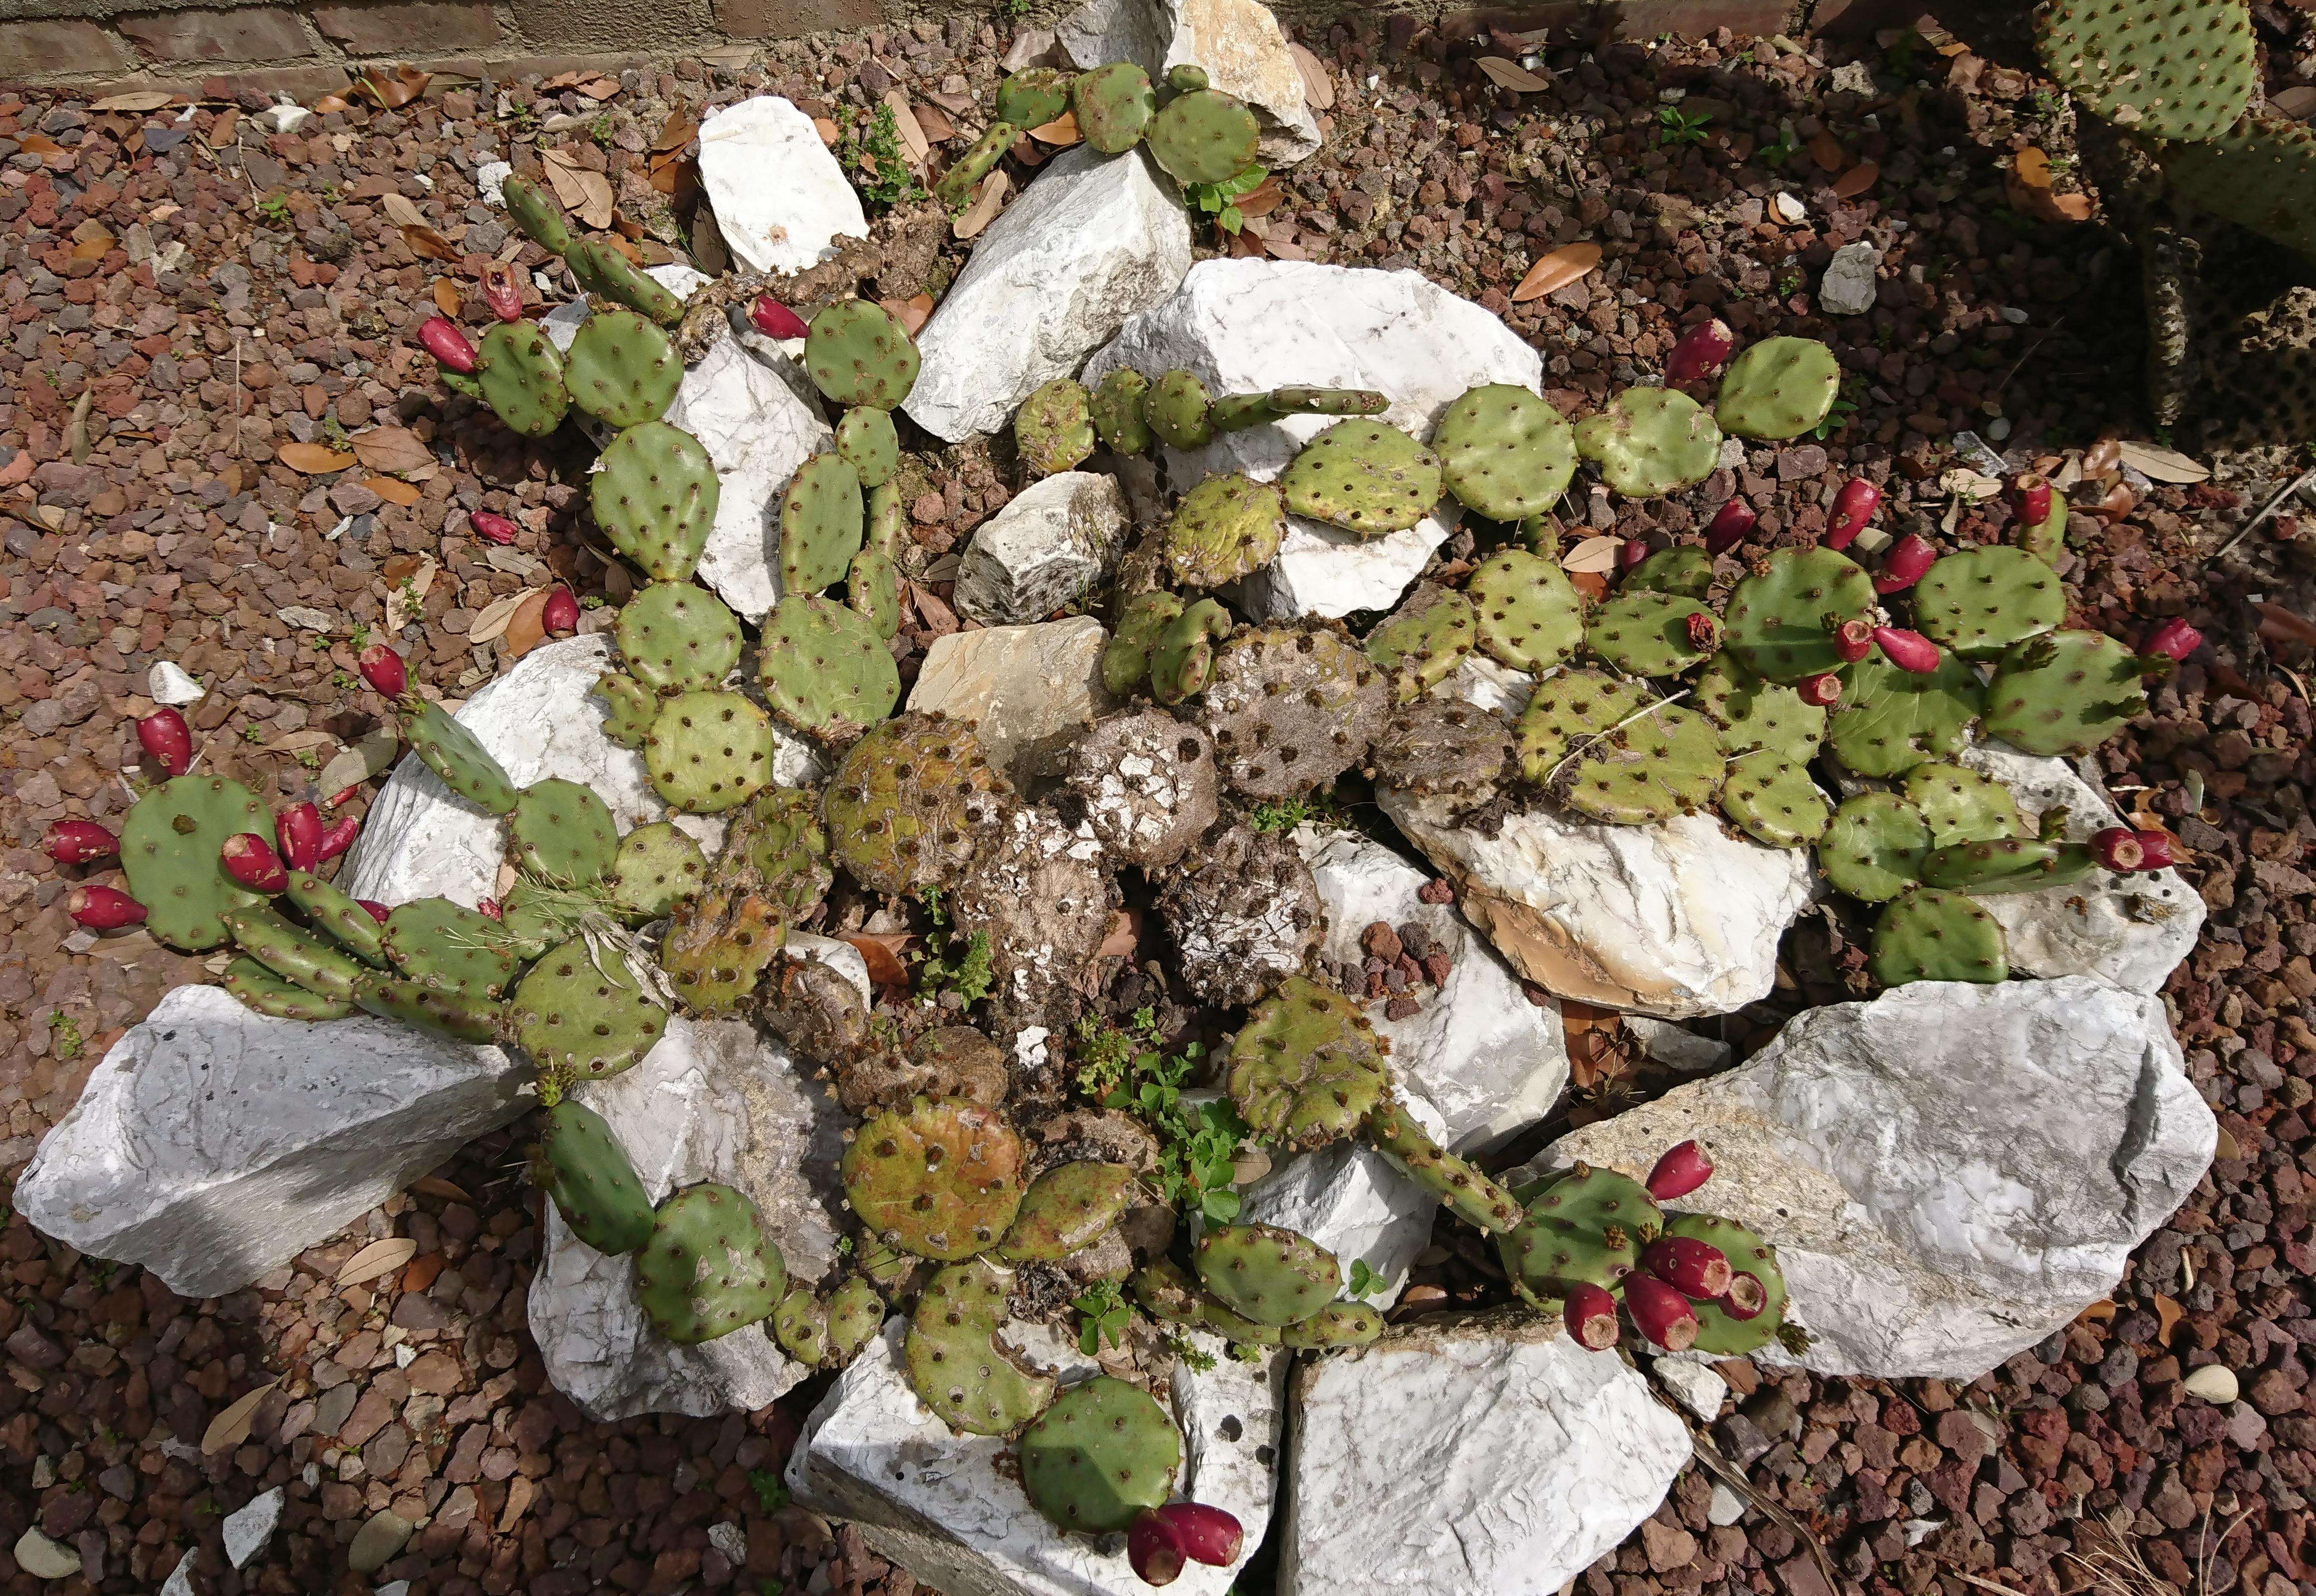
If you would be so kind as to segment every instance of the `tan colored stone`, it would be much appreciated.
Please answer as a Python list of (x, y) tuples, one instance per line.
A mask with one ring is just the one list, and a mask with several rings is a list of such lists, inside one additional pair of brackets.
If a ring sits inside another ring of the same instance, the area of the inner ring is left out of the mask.
[(1096, 619), (1080, 616), (1062, 621), (960, 632), (938, 639), (929, 651), (907, 704), (911, 711), (935, 711), (977, 723), (976, 732), (992, 761), (1018, 785), (1059, 773), (1059, 758), (1070, 742), (1110, 705), (1100, 678), (1100, 664), (1108, 634)]

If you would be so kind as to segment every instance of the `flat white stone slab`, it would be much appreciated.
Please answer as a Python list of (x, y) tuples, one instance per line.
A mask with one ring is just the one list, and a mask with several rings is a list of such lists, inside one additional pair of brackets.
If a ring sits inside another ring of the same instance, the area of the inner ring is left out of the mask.
[(839, 236), (868, 237), (868, 224), (858, 196), (835, 157), (806, 114), (785, 98), (757, 96), (726, 107), (706, 118), (699, 129), (700, 177), (722, 235), (735, 257), (760, 272), (794, 273), (828, 258)]

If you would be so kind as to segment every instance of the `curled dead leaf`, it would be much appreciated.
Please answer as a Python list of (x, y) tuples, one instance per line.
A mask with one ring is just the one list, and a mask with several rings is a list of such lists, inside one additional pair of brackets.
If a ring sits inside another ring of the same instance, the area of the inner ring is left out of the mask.
[(515, 612), (530, 595), (525, 592), (496, 599), (476, 615), (467, 635), (468, 643), (473, 646), (494, 641), (503, 634)]
[(391, 477), (373, 475), (364, 479), (361, 485), (377, 493), (382, 501), (405, 508), (417, 502), (423, 495), (422, 490), (414, 484)]
[(1564, 571), (1571, 573), (1605, 573), (1614, 569), (1625, 539), (1606, 535), (1585, 537), (1560, 561)]
[(518, 659), (545, 640), (546, 634), (542, 616), (550, 589), (541, 588), (524, 594), (510, 616), (498, 639), (501, 654), (508, 660)]
[(280, 1376), (254, 1388), (233, 1402), (205, 1428), (200, 1449), (205, 1454), (234, 1450), (248, 1439), (256, 1409), (265, 1397), (280, 1382)]
[(833, 147), (838, 143), (841, 134), (838, 126), (832, 119), (823, 117), (814, 119), (814, 126), (826, 146)]
[(1054, 120), (1029, 130), (1030, 137), (1050, 146), (1062, 147), (1074, 145), (1082, 141), (1082, 136), (1076, 122), (1073, 110)]
[(1551, 87), (1549, 80), (1527, 70), (1516, 62), (1501, 57), (1488, 56), (1478, 58), (1475, 63), (1482, 72), (1499, 86), (1519, 93), (1537, 93)]
[(350, 453), (342, 453), (316, 443), (294, 441), (279, 446), (276, 457), (293, 470), (305, 474), (320, 474), (342, 470), (355, 464), (355, 457)]
[(1810, 139), (1807, 147), (1813, 159), (1821, 169), (1830, 174), (1840, 172), (1848, 163), (1848, 155), (1839, 141), (1829, 131), (1821, 131)]
[(1304, 83), (1307, 101), (1314, 109), (1323, 111), (1332, 109), (1335, 102), (1335, 92), (1332, 77), (1323, 62), (1313, 52), (1299, 43), (1289, 42), (1289, 50)]
[(432, 289), (432, 297), (438, 309), (444, 316), (456, 319), (463, 306), (459, 288), (450, 279), (437, 277)]
[(900, 953), (913, 937), (908, 933), (846, 933), (840, 938), (861, 953), (872, 984), (879, 987), (907, 986), (910, 973)]
[(2175, 1328), (2185, 1315), (2185, 1310), (2179, 1303), (2169, 1296), (2158, 1294), (2151, 1299), (2159, 1322), (2159, 1342), (2169, 1346)]
[(697, 137), (699, 125), (696, 119), (687, 114), (678, 114), (664, 123), (651, 143), (652, 152), (662, 153), (679, 150)]
[(390, 221), (400, 226), (426, 226), (426, 219), (423, 212), (415, 203), (401, 193), (390, 191), (381, 197), (381, 208)]
[(2183, 485), (2208, 481), (2212, 474), (2210, 468), (2177, 451), (2128, 439), (2118, 444), (2118, 464), (2134, 468), (2154, 482)]
[(370, 98), (382, 109), (397, 109), (422, 95), (431, 79), (431, 75), (406, 66), (394, 69), (374, 67), (363, 72), (351, 87), (350, 93)]
[(456, 1183), (439, 1175), (425, 1175), (414, 1181), (409, 1189), (415, 1194), (459, 1202), (470, 1202), (474, 1200), (466, 1190)]
[(380, 1239), (358, 1250), (340, 1269), (334, 1281), (340, 1287), (361, 1283), (397, 1271), (415, 1255), (418, 1244), (411, 1237), (398, 1237)]
[(1880, 171), (1877, 164), (1866, 162), (1841, 173), (1830, 187), (1833, 196), (1844, 200), (1854, 199), (1870, 190), (1878, 181)]
[(458, 253), (441, 234), (430, 226), (421, 225), (412, 226), (405, 225), (400, 230), (405, 242), (414, 253), (423, 258), (453, 262), (459, 258)]
[(2257, 601), (2253, 607), (2261, 617), (2258, 625), (2258, 636), (2268, 641), (2296, 643), (2307, 646), (2316, 647), (2316, 625), (2295, 613), (2270, 601)]
[(973, 202), (952, 224), (953, 235), (959, 240), (971, 240), (984, 229), (999, 212), (1011, 186), (1007, 173), (1001, 169), (991, 173), (980, 184)]
[(1540, 258), (1529, 268), (1510, 297), (1516, 303), (1537, 299), (1581, 279), (1597, 268), (1602, 257), (1602, 249), (1596, 244), (1580, 242), (1561, 247)]
[(2030, 186), (2047, 189), (2052, 185), (2052, 174), (2048, 155), (2037, 146), (2028, 146), (2017, 152), (2012, 159), (2011, 173), (2022, 182)]
[(364, 466), (376, 473), (403, 473), (416, 470), (432, 463), (432, 457), (426, 445), (406, 427), (393, 425), (372, 428), (354, 436), (349, 442), (354, 455)]

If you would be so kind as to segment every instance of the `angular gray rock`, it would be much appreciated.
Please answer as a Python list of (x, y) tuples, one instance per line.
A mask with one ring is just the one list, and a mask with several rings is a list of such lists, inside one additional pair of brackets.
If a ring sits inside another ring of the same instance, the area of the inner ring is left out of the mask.
[[(1362, 1143), (1346, 1141), (1312, 1152), (1282, 1157), (1270, 1172), (1243, 1189), (1241, 1221), (1275, 1225), (1313, 1238), (1335, 1254), (1347, 1282), (1354, 1262), (1363, 1262), (1385, 1288), (1364, 1299), (1380, 1309), (1396, 1301), (1416, 1256), (1429, 1245), (1440, 1205), (1385, 1156)], [(1410, 1103), (1409, 1109), (1435, 1138), (1441, 1130), (1428, 1104)]]
[(1314, 152), (1322, 141), (1302, 75), (1271, 11), (1253, 0), (1091, 0), (1060, 22), (1057, 40), (1068, 60), (1082, 71), (1118, 59), (1134, 61), (1157, 81), (1170, 66), (1188, 63), (1206, 69), (1212, 87), (1240, 98), (1254, 111), (1263, 132), (1257, 157), (1272, 170), (1291, 164)]
[(1547, 1115), (1567, 1083), (1570, 1064), (1557, 1004), (1540, 1008), (1527, 1000), (1517, 976), (1454, 906), (1424, 904), (1415, 895), (1430, 878), (1394, 852), (1353, 831), (1307, 826), (1294, 834), (1327, 909), (1328, 931), (1323, 955), (1332, 962), (1358, 962), (1365, 956), (1359, 941), (1367, 927), (1380, 920), (1395, 928), (1411, 922), (1421, 925), (1452, 962), (1447, 984), (1439, 989), (1419, 982), (1412, 990), (1422, 1006), (1415, 1015), (1397, 1021), (1385, 1017), (1380, 1003), (1367, 1006), (1377, 1032), (1391, 1041), (1394, 1077), (1439, 1111), (1449, 1150), (1466, 1154), (1486, 1149)]
[(1191, 267), (1190, 227), (1187, 213), (1140, 150), (1113, 158), (1079, 145), (1055, 157), (977, 239), (970, 259), (917, 339), (922, 365), (904, 408), (922, 427), (951, 442), (1007, 428), (1020, 402), (1047, 381), (1070, 376), (1135, 313), (1166, 298)]
[[(808, 1083), (782, 1047), (744, 1022), (676, 1020), (645, 1059), (618, 1077), (578, 1085), (572, 1095), (605, 1117), (655, 1204), (679, 1187), (715, 1179), (735, 1186), (756, 1203), (767, 1237), (778, 1246), (792, 1281), (817, 1283), (838, 1259), (833, 1213), (842, 1189), (837, 1172), (844, 1116), (834, 1102)], [(635, 1298), (632, 1259), (602, 1255), (575, 1237), (549, 1203), (545, 1256), (527, 1299), (530, 1326), (550, 1379), (592, 1417), (608, 1421), (658, 1411), (697, 1416), (768, 1405), (810, 1372), (782, 1353), (762, 1322), (693, 1347), (671, 1343), (653, 1329)]]
[(1651, 1396), (1645, 1380), (1614, 1354), (1585, 1352), (1553, 1321), (1517, 1309), (1466, 1318), (1430, 1317), (1387, 1332), (1376, 1344), (1303, 1363), (1291, 1380), (1288, 1509), (1281, 1529), (1278, 1596), (1384, 1596), (1419, 1590), (1431, 1596), (1553, 1596), (1654, 1511), (1692, 1452), (1688, 1430)]
[(1451, 533), (1459, 512), (1445, 503), (1411, 528), (1367, 539), (1298, 517), (1288, 516), (1288, 528), (1270, 563), (1225, 590), (1225, 596), (1252, 618), (1289, 620), (1309, 616), (1332, 619), (1361, 610), (1386, 610), (1393, 607)]
[(1822, 277), (1818, 296), (1821, 307), (1829, 314), (1849, 315), (1868, 314), (1877, 306), (1877, 275), (1883, 253), (1870, 243), (1857, 242), (1836, 249)]
[(271, 1540), (279, 1523), (286, 1500), (286, 1487), (277, 1486), (256, 1496), (224, 1520), (221, 1526), (224, 1547), (229, 1563), (236, 1570), (243, 1566)]
[(1693, 1136), (1705, 1144), (1718, 1169), (1696, 1204), (1750, 1226), (1777, 1247), (1795, 1317), (1813, 1337), (1800, 1361), (1819, 1372), (1971, 1379), (2051, 1334), (2116, 1285), (2130, 1251), (2186, 1200), (2213, 1158), (2217, 1123), (2187, 1076), (2161, 1002), (2085, 977), (1987, 985), (1924, 982), (1801, 1015), (1748, 1064), (1564, 1137), (1512, 1181), (1579, 1160), (1643, 1176), (1663, 1149)]
[(782, 97), (757, 96), (726, 106), (706, 118), (699, 129), (700, 177), (721, 235), (735, 258), (758, 271), (791, 273), (803, 270), (830, 255), (839, 236), (868, 237), (868, 225), (858, 195), (808, 115)]
[(975, 529), (959, 563), (953, 600), (958, 612), (987, 626), (1040, 622), (1056, 610), (1075, 605), (1097, 588), (1115, 566), (1132, 525), (1125, 494), (1114, 476), (1073, 470), (1048, 476), (1029, 486)]
[(184, 986), (167, 993), (145, 1022), (127, 1031), (93, 1071), (76, 1106), (47, 1136), (14, 1190), (13, 1205), (44, 1233), (94, 1256), (145, 1265), (181, 1297), (205, 1298), (233, 1292), (336, 1231), (479, 1135), (511, 1122), (523, 1109), (530, 1070), (494, 1047), (466, 1047), (369, 1015), (312, 1024), (259, 1015), (218, 987)]
[(1067, 746), (1111, 704), (1100, 678), (1100, 660), (1108, 637), (1100, 622), (1088, 616), (1059, 621), (952, 633), (933, 642), (906, 702), (910, 711), (940, 711), (955, 718), (975, 720), (989, 758), (1018, 784), (1059, 774)]

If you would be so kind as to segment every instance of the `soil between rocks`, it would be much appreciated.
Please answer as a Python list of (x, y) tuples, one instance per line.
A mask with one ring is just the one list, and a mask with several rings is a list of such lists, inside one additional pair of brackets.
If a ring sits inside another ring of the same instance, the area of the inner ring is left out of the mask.
[[(382, 711), (352, 672), (360, 642), (397, 618), (416, 679), (457, 700), (537, 637), (536, 604), (485, 643), (493, 607), (560, 578), (595, 597), (619, 578), (586, 548), (575, 452), (523, 442), (448, 400), (412, 338), (434, 286), (508, 250), (505, 217), (475, 193), (475, 164), (561, 148), (609, 181), (625, 216), (663, 217), (685, 129), (712, 106), (766, 90), (832, 117), (900, 89), (976, 127), (1007, 40), (966, 20), (780, 48), (739, 72), (690, 63), (558, 89), (437, 80), (396, 111), (358, 104), (272, 135), (230, 99), (138, 113), (0, 91), (0, 1179), (12, 1179), (119, 1032), (204, 966), (138, 937), (76, 935), (62, 908), (72, 881), (35, 848), (50, 820), (79, 814), (118, 824), (151, 666), (170, 660), (212, 689), (192, 714), (209, 765), (294, 802)], [(2013, 38), (1955, 50), (1719, 40), (1549, 50), (1534, 93), (1497, 86), (1473, 57), (1520, 55), (1519, 40), (1451, 50), (1403, 17), (1388, 31), (1305, 31), (1334, 93), (1325, 149), (1281, 178), (1281, 200), (1226, 249), (1421, 270), (1494, 310), (1544, 351), (1552, 396), (1575, 407), (1652, 370), (1687, 320), (1826, 338), (1841, 355), (1856, 413), (1828, 440), (1760, 449), (1696, 498), (1744, 493), (1768, 538), (1812, 539), (1847, 476), (1884, 483), (1883, 526), (1954, 547), (2000, 536), (2003, 511), (1939, 490), (1965, 429), (2005, 449), (2062, 458), (2138, 425), (2136, 267), (2104, 226), (2032, 221), (2003, 174), (2019, 147), (2067, 157), (2067, 131)], [(2276, 481), (2246, 459), (2194, 487), (2153, 483), (2092, 452), (2073, 519), (2072, 616), (2126, 637), (2183, 613), (2212, 639), (2101, 759), (2113, 789), (2177, 830), (2214, 918), (2166, 990), (2195, 1077), (2222, 1117), (2222, 1157), (2187, 1207), (2142, 1248), (2115, 1300), (1971, 1386), (1779, 1377), (1738, 1362), (1711, 1439), (1768, 1501), (1830, 1550), (1845, 1591), (2071, 1590), (2094, 1582), (2316, 1596), (2311, 1550), (2311, 1098), (2316, 1098), (2316, 825), (2307, 814), (2311, 567), (2291, 506), (2216, 559)], [(523, 1320), (539, 1228), (515, 1127), (245, 1292), (202, 1303), (45, 1241), (13, 1214), (0, 1235), (0, 1570), (13, 1590), (152, 1592), (190, 1555), (200, 1591), (533, 1592), (915, 1589), (845, 1530), (780, 1501), (776, 1473), (821, 1381), (753, 1415), (591, 1424), (548, 1386)], [(1709, 1591), (1831, 1596), (1808, 1548), (1759, 1507), (1715, 1525), (1713, 1476), (1692, 1468), (1652, 1520), (1579, 1582), (1591, 1596)], [(918, 581), (907, 634), (919, 647), (952, 626), (942, 560), (1007, 499), (1011, 448), (939, 449), (916, 435), (910, 501)], [(1857, 955), (1806, 931), (1788, 944), (1791, 988), (1728, 1024), (1741, 1051), (1802, 1005), (1844, 997)], [(1616, 1023), (1571, 1009), (1581, 1119), (1646, 1085)], [(1863, 239), (1886, 253), (1876, 309), (1828, 317), (1814, 295), (1833, 249)], [(1401, 1314), (1476, 1293), (1487, 1255), (1443, 1230)], [(1680, 535), (1699, 524), (1688, 502), (1615, 503), (1571, 503), (1569, 529)], [(238, 1573), (223, 1557), (220, 1519), (275, 1485), (289, 1497), (279, 1533)], [(1538, 255), (1583, 239), (1602, 244), (1601, 268), (1532, 301), (1509, 296)], [(80, 1552), (81, 1576), (42, 1585), (4, 1550), (29, 1524)], [(347, 1572), (356, 1531), (384, 1510), (422, 1527), (373, 1576)], [(2274, 90), (2303, 76), (2304, 17), (2262, 6)], [(384, 1280), (336, 1288), (343, 1260), (388, 1234), (417, 1243), (412, 1262)], [(236, 1397), (278, 1376), (240, 1445), (203, 1456), (203, 1432)], [(2235, 1372), (2243, 1400), (2215, 1407), (2181, 1388), (2205, 1364)], [(477, 537), (468, 513), (490, 509), (522, 528), (505, 549)], [(311, 474), (290, 444), (347, 448), (357, 462)]]

